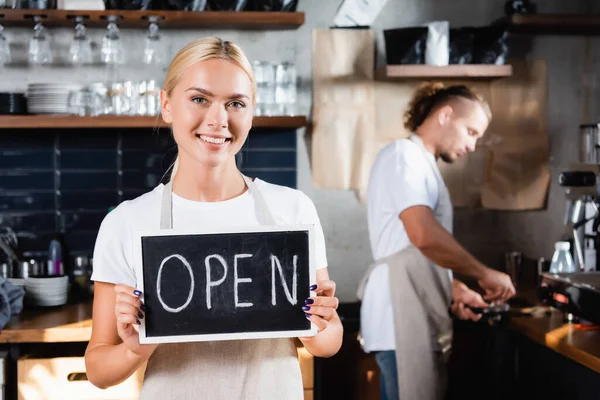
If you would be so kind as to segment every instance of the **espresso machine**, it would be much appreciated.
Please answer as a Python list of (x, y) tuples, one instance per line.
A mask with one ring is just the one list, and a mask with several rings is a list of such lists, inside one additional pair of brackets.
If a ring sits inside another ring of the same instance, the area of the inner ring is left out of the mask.
[(573, 260), (578, 271), (583, 272), (595, 271), (600, 264), (598, 258), (600, 254), (597, 250), (600, 246), (600, 237), (598, 230), (600, 223), (600, 213), (599, 209), (600, 195), (600, 164), (579, 163), (571, 166), (570, 170), (559, 174), (559, 184), (565, 188), (565, 194), (567, 202), (564, 223), (566, 229), (565, 234), (566, 239), (572, 243)]
[(569, 273), (555, 273), (545, 272), (541, 274), (539, 294), (542, 300), (576, 318), (581, 318), (600, 325), (600, 124), (580, 125), (580, 153), (579, 162), (571, 165), (568, 170), (559, 174), (558, 183), (564, 188), (567, 202), (565, 217), (565, 237), (571, 244), (571, 251), (577, 272)]

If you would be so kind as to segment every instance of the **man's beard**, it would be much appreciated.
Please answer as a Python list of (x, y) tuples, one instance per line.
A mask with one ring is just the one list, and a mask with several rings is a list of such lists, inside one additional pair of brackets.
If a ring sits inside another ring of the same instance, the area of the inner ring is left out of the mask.
[(450, 164), (454, 162), (454, 158), (453, 160), (448, 153), (442, 153), (441, 155), (440, 153), (440, 158), (445, 162)]

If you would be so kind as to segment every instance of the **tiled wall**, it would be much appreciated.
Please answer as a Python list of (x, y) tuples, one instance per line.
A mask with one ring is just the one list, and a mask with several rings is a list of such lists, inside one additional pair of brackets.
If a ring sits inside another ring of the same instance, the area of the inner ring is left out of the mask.
[[(64, 233), (66, 244), (71, 254), (91, 254), (99, 225), (109, 209), (124, 200), (135, 198), (159, 184), (175, 155), (174, 143), (168, 130), (136, 129), (14, 129), (0, 130), (0, 224), (9, 226), (19, 233), (20, 248), (29, 256), (44, 256), (54, 232)], [(238, 164), (244, 173), (277, 184), (296, 187), (296, 130), (253, 130), (238, 157)]]

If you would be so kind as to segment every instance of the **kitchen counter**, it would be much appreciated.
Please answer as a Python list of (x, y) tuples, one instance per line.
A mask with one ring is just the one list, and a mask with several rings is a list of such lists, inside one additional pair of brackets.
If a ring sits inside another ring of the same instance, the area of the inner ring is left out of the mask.
[[(77, 304), (70, 304), (55, 308), (41, 308), (25, 309), (20, 315), (12, 317), (5, 329), (0, 332), (0, 343), (46, 343), (69, 342), (88, 342), (91, 336), (92, 324), (92, 302)], [(512, 329), (526, 336), (530, 339), (580, 363), (595, 371), (600, 373), (600, 330), (585, 331), (578, 328), (576, 324), (564, 324), (560, 311), (554, 310), (550, 316), (512, 317), (510, 323)]]
[(510, 328), (524, 335), (535, 342), (547, 347), (564, 356), (569, 358), (586, 367), (600, 374), (600, 330), (592, 330), (586, 331), (579, 329), (577, 324), (565, 324), (563, 321), (563, 314), (557, 310), (553, 309), (551, 315), (547, 316), (533, 317), (512, 317), (510, 324)]
[(92, 324), (92, 302), (77, 304), (69, 304), (54, 308), (25, 308), (20, 315), (14, 316), (0, 333), (0, 343), (46, 343), (69, 342), (88, 342), (91, 336)]
[[(38, 343), (42, 344), (53, 343), (86, 342), (90, 340), (92, 325), (92, 302), (78, 304), (71, 304), (55, 308), (41, 308), (25, 309), (21, 315), (13, 317), (5, 328), (0, 333), (0, 344), (13, 346), (17, 345)], [(576, 324), (563, 324), (563, 315), (558, 311), (554, 309), (550, 315), (519, 317), (512, 317), (509, 324), (511, 330), (543, 346), (588, 368), (596, 373), (600, 373), (600, 330), (585, 331), (578, 328)], [(302, 368), (305, 380), (312, 381), (312, 368)], [(299, 351), (302, 358), (308, 356)]]
[[(565, 323), (563, 319), (563, 313), (556, 309), (551, 308), (550, 316), (546, 313), (535, 316), (515, 316), (510, 319), (509, 325), (511, 329), (523, 335), (529, 339), (558, 353), (600, 374), (600, 330), (583, 330), (576, 324)], [(526, 287), (519, 290), (521, 298), (531, 304), (542, 306), (542, 302), (537, 296), (537, 289), (533, 287)]]

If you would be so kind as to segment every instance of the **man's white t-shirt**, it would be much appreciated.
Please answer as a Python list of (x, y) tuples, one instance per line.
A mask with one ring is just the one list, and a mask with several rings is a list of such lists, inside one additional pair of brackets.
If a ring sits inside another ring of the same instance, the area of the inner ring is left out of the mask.
[[(160, 228), (161, 202), (164, 185), (160, 184), (153, 190), (132, 200), (123, 202), (105, 217), (100, 227), (95, 246), (92, 280), (136, 287), (136, 280), (132, 241), (133, 233), (137, 230), (155, 230)], [(255, 198), (248, 189), (241, 195), (229, 200), (217, 202), (199, 202), (186, 199), (173, 193), (173, 228), (189, 231), (200, 228), (203, 230), (211, 227), (226, 228), (246, 227), (260, 225), (256, 217)], [(301, 191), (255, 179), (255, 184), (264, 198), (277, 225), (311, 224), (315, 226), (315, 250), (316, 270), (327, 267), (325, 240), (319, 218), (312, 200)]]
[[(439, 195), (438, 181), (427, 156), (435, 161), (433, 154), (425, 154), (419, 145), (408, 139), (400, 139), (387, 145), (378, 155), (371, 171), (367, 194), (367, 213), (370, 242), (374, 260), (378, 260), (398, 252), (411, 244), (399, 215), (405, 210), (414, 206), (426, 206), (435, 210)], [(387, 264), (383, 263), (374, 268), (366, 284), (361, 307), (361, 335), (364, 341), (365, 352), (395, 350), (395, 337), (392, 305)], [(417, 135), (414, 140), (421, 140)]]

